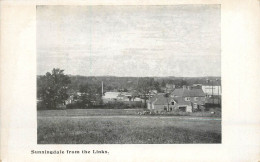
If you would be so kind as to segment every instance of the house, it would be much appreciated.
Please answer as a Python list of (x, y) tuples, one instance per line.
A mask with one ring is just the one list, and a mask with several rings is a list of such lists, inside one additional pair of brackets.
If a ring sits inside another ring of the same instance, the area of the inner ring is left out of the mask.
[(165, 94), (164, 93), (160, 93), (156, 95), (151, 98), (147, 101), (147, 107), (149, 110), (156, 111), (169, 111), (173, 110), (174, 107), (175, 109), (176, 103), (175, 105), (176, 101), (171, 97), (165, 97)]
[(134, 101), (138, 101), (141, 99), (136, 97), (138, 96), (133, 95), (132, 93), (126, 92), (105, 92), (104, 96), (102, 96), (103, 101), (104, 103), (111, 102), (120, 101), (125, 102), (129, 101), (127, 102)]
[[(194, 111), (204, 109), (206, 96), (202, 89), (199, 89), (193, 88), (189, 86), (188, 87), (184, 86), (182, 87), (184, 88), (179, 88), (174, 90), (171, 94), (172, 97), (179, 98), (180, 101), (184, 101), (184, 103), (190, 103), (190, 104), (192, 107), (192, 111)], [(185, 109), (185, 104), (180, 106), (182, 106), (182, 109)]]
[(197, 110), (204, 109), (205, 101), (205, 95), (202, 89), (193, 89), (184, 87), (184, 88), (175, 89), (167, 98), (165, 94), (159, 94), (151, 98), (147, 103), (147, 108), (153, 111), (169, 111), (178, 110), (188, 112), (192, 112)]
[(159, 95), (155, 96), (148, 101), (147, 104), (147, 108), (151, 110), (152, 111), (160, 112), (163, 111), (171, 111), (178, 110), (178, 109), (182, 111), (188, 112), (192, 112), (192, 103), (190, 101), (186, 101), (184, 100), (180, 97), (165, 97), (165, 95), (163, 94), (157, 94)]
[(202, 84), (195, 84), (194, 83), (193, 88), (198, 89), (202, 89), (206, 96), (206, 104), (221, 104), (221, 94), (222, 96), (221, 86), (219, 82), (212, 82), (214, 83)]

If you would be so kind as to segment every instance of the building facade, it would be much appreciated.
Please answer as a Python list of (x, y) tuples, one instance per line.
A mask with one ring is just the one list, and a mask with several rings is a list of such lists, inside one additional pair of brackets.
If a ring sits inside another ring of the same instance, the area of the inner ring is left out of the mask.
[(159, 94), (150, 99), (147, 103), (147, 108), (152, 111), (159, 111), (157, 112), (164, 111), (173, 111), (177, 110), (187, 112), (192, 112), (202, 110), (204, 110), (205, 102), (205, 93), (201, 90), (203, 89), (192, 89), (184, 87), (185, 88), (175, 89), (168, 97), (164, 94)]

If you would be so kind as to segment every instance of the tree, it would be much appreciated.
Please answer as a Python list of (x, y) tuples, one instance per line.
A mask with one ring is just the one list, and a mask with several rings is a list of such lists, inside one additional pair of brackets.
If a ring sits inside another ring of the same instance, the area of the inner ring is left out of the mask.
[(107, 86), (106, 90), (109, 91), (113, 90), (113, 87), (109, 85), (110, 86)]
[(175, 80), (176, 85), (175, 83), (176, 87), (182, 88), (180, 87), (183, 87), (184, 85), (188, 85), (187, 81), (183, 79), (177, 79), (179, 80)]
[(186, 80), (182, 79), (181, 82), (181, 86), (182, 88), (185, 84), (187, 87), (188, 84)]
[(166, 84), (164, 80), (163, 80), (161, 84), (161, 87), (166, 87)]
[(169, 112), (169, 100), (170, 94), (169, 93), (165, 93), (164, 96), (167, 100), (167, 109)]
[(80, 91), (82, 94), (80, 98), (81, 98), (82, 103), (86, 106), (91, 106), (95, 103), (96, 104), (100, 104), (102, 100), (102, 93), (101, 86), (98, 84), (88, 83), (84, 83), (86, 84), (80, 85)]
[(68, 97), (67, 91), (68, 87), (68, 86), (71, 82), (69, 76), (68, 76), (64, 74), (64, 70), (57, 69), (53, 68), (52, 73), (48, 72), (44, 76), (40, 76), (37, 80), (37, 97), (42, 100), (42, 103), (46, 108), (51, 109), (57, 109), (59, 104), (63, 104)]
[(132, 94), (132, 100), (134, 101), (136, 97), (139, 97), (140, 96), (138, 92), (139, 91), (134, 90), (131, 94)]
[(146, 106), (146, 102), (148, 98), (147, 96), (151, 95), (150, 94), (150, 92), (153, 88), (154, 82), (154, 78), (149, 78), (145, 77), (147, 78), (139, 78), (138, 81), (137, 87), (137, 91), (142, 95), (145, 102), (145, 106)]
[(155, 91), (156, 89), (158, 93), (162, 92), (161, 87), (160, 89), (160, 85), (158, 81), (155, 81), (153, 84), (153, 85), (155, 89)]

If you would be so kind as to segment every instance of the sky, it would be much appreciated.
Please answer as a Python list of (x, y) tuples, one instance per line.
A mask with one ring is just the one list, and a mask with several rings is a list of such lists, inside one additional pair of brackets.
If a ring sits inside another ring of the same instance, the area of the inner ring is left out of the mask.
[(157, 76), (197, 77), (208, 76), (221, 76), (221, 56), (220, 5), (176, 5), (174, 6), (37, 6), (37, 74), (42, 75), (54, 68), (64, 69), (65, 74), (89, 76), (102, 76), (106, 75), (115, 76), (136, 76), (134, 77)]

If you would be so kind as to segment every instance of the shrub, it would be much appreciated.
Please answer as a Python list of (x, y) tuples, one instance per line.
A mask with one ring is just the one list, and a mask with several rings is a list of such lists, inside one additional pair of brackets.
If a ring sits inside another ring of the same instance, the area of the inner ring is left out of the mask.
[(85, 104), (82, 102), (77, 102), (75, 103), (74, 103), (66, 105), (66, 108), (69, 109), (91, 109), (95, 108), (108, 109), (127, 109), (136, 108), (140, 108), (142, 107), (142, 103), (140, 102), (110, 102), (100, 105), (102, 104), (98, 105), (89, 105)]
[(82, 102), (77, 102), (73, 103), (66, 105), (66, 108), (69, 109), (82, 109), (86, 108), (86, 104), (85, 106)]
[(136, 108), (140, 108), (142, 107), (141, 103), (142, 104), (141, 102), (109, 102), (105, 104), (104, 103), (103, 108), (112, 109), (121, 109)]
[(44, 102), (40, 101), (41, 102), (37, 102), (37, 110), (44, 110), (48, 109), (46, 105), (45, 106)]

